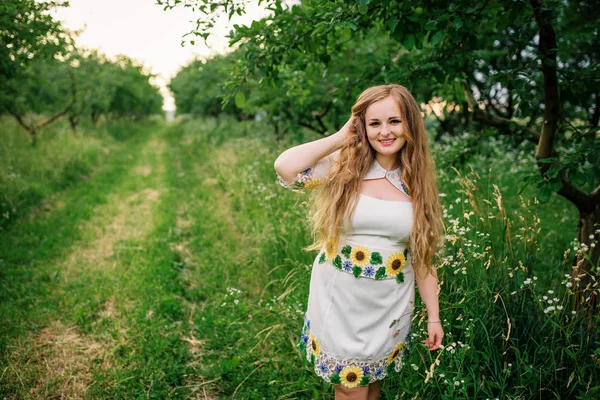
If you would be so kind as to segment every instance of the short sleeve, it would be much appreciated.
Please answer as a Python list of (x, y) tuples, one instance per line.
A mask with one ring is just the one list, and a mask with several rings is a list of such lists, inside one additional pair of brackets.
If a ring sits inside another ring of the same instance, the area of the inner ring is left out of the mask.
[(339, 150), (321, 159), (313, 166), (297, 174), (296, 179), (290, 183), (286, 182), (278, 173), (277, 175), (278, 183), (283, 187), (298, 191), (301, 191), (305, 189), (313, 189), (322, 185), (327, 174), (333, 162), (337, 157), (339, 153)]

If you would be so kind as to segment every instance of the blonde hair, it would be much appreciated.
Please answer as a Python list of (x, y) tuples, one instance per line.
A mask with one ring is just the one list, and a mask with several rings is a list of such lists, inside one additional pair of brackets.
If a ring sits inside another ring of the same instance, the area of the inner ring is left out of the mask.
[(372, 104), (388, 97), (394, 98), (399, 106), (406, 139), (406, 143), (398, 153), (398, 162), (401, 166), (402, 178), (411, 195), (413, 206), (413, 226), (408, 246), (410, 259), (417, 278), (422, 279), (426, 277), (428, 272), (437, 277), (432, 262), (440, 244), (443, 227), (437, 182), (434, 163), (430, 156), (423, 118), (417, 102), (405, 87), (395, 84), (370, 87), (361, 94), (352, 108), (354, 122), (336, 161), (332, 165), (323, 183), (309, 200), (309, 218), (314, 242), (305, 250), (319, 250), (324, 246), (329, 253), (336, 252), (344, 221), (349, 224), (358, 202), (361, 182), (374, 161), (376, 153), (369, 143), (367, 138), (365, 116), (367, 108)]

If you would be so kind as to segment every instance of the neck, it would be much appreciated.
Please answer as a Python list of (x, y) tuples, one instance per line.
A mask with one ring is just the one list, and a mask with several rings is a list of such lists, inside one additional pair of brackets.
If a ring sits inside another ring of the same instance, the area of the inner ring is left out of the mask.
[(396, 156), (394, 155), (386, 156), (380, 155), (382, 154), (377, 154), (376, 159), (377, 161), (381, 166), (382, 167), (388, 171), (390, 171), (394, 170), (398, 168)]

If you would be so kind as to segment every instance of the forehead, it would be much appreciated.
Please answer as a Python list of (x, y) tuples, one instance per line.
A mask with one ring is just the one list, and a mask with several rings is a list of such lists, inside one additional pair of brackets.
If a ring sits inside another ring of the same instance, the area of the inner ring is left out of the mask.
[(400, 108), (396, 101), (393, 97), (389, 96), (388, 97), (373, 103), (366, 109), (365, 118), (366, 120), (373, 119), (387, 119), (391, 117), (397, 117), (401, 116)]

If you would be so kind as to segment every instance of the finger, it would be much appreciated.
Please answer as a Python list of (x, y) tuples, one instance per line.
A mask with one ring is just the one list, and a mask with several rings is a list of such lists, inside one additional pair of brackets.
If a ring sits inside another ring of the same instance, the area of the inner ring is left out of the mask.
[(439, 349), (439, 344), (441, 343), (441, 339), (439, 335), (437, 334), (435, 334), (430, 337), (430, 341), (431, 345), (430, 346), (430, 350), (436, 350), (438, 347)]

